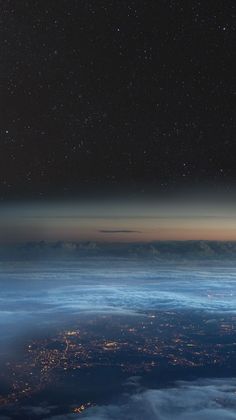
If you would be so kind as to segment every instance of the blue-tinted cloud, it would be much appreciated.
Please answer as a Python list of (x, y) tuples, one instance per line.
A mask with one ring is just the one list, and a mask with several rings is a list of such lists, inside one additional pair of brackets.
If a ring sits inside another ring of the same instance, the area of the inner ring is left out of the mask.
[[(211, 379), (199, 380), (192, 382), (183, 382), (177, 383), (175, 387), (162, 389), (154, 389), (130, 395), (121, 401), (111, 405), (98, 406), (90, 408), (83, 414), (83, 418), (89, 420), (144, 420), (142, 419), (154, 420), (236, 420), (236, 396), (235, 391), (236, 383), (236, 379)], [(67, 414), (47, 417), (47, 420), (68, 420), (81, 417), (74, 414)]]
[(12, 335), (22, 333), (28, 325), (41, 325), (58, 319), (57, 315), (61, 314), (98, 313), (103, 312), (125, 314), (133, 314), (142, 313), (147, 311), (180, 309), (208, 311), (212, 313), (236, 312), (236, 266), (231, 266), (195, 265), (177, 266), (171, 266), (150, 262), (109, 259), (103, 260), (94, 258), (75, 263), (68, 262), (64, 263), (31, 265), (23, 264), (2, 268), (0, 275), (0, 313), (1, 341)]

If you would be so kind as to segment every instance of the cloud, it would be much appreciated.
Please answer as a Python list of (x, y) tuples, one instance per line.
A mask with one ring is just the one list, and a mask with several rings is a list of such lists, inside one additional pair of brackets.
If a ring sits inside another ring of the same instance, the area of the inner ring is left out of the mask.
[[(140, 393), (130, 395), (123, 401), (116, 404), (93, 407), (87, 410), (82, 417), (88, 420), (143, 420), (143, 419), (156, 420), (236, 420), (236, 396), (235, 392), (236, 384), (236, 379), (233, 378), (229, 379), (211, 379), (199, 380), (192, 382), (178, 382), (175, 387), (162, 389), (150, 390)], [(73, 415), (69, 414), (65, 415), (49, 417), (48, 420), (68, 420), (76, 417)]]
[(25, 406), (21, 408), (21, 411), (25, 412), (28, 416), (45, 416), (50, 414), (56, 407), (57, 406), (49, 406), (46, 404), (41, 404), (43, 405), (35, 406)]
[(98, 231), (101, 233), (109, 233), (107, 234), (112, 233), (110, 234), (115, 233), (119, 233), (117, 234), (122, 233), (142, 233), (141, 231), (133, 230), (129, 230), (113, 229), (103, 229)]
[(65, 313), (86, 312), (135, 313), (144, 311), (182, 309), (195, 309), (213, 312), (235, 312), (236, 304), (236, 287), (235, 280), (236, 276), (235, 267), (194, 266), (186, 267), (158, 266), (141, 262), (134, 263), (122, 261), (122, 263), (113, 261), (109, 262), (96, 259), (92, 261), (73, 264), (42, 266), (29, 268), (27, 272), (11, 268), (10, 271), (2, 269), (0, 276), (1, 293), (0, 304), (0, 326), (8, 333), (15, 324), (17, 331), (24, 320), (33, 316), (42, 323), (43, 317), (47, 320), (49, 314), (65, 311)]
[[(113, 237), (113, 242), (109, 241), (99, 242), (70, 242), (65, 241), (51, 242), (44, 241), (38, 242), (20, 243), (9, 246), (0, 246), (0, 261), (10, 260), (22, 261), (37, 260), (59, 260), (73, 259), (77, 260), (80, 257), (89, 257), (97, 256), (106, 258), (109, 257), (118, 257), (127, 258), (168, 262), (185, 261), (213, 261), (218, 263), (223, 261), (234, 262), (236, 255), (236, 242), (198, 241), (156, 241), (148, 243), (136, 242), (116, 242)], [(97, 232), (104, 234), (104, 237), (113, 235), (120, 240), (122, 236), (131, 239), (133, 234), (141, 234), (143, 231), (128, 229), (102, 229)]]
[(25, 419), (32, 418), (44, 418), (50, 416), (48, 415), (52, 415), (53, 411), (58, 410), (58, 407), (54, 405), (48, 405), (45, 401), (42, 404), (35, 406), (28, 405), (30, 406), (11, 405), (6, 408), (6, 413), (10, 415), (10, 417), (6, 416), (0, 416), (0, 420), (10, 420), (13, 418)]

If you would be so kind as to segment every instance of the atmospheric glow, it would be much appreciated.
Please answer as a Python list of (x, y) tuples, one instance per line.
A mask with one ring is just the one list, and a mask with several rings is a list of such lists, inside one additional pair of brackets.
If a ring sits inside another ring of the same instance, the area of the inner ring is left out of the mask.
[(1, 209), (1, 220), (0, 225), (2, 242), (35, 241), (56, 241), (60, 240), (67, 241), (138, 242), (144, 242), (160, 240), (236, 240), (236, 218), (233, 204), (218, 204), (197, 203), (184, 201), (180, 202), (158, 202), (150, 200), (144, 203), (136, 201), (84, 202), (32, 204), (28, 203), (15, 206), (9, 206)]

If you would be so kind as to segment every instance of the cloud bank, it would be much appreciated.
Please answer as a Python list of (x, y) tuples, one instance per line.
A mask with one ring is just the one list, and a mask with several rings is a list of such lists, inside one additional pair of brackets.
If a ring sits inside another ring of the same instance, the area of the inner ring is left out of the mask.
[[(146, 259), (158, 261), (189, 261), (194, 260), (207, 261), (211, 260), (216, 261), (228, 260), (235, 261), (236, 255), (236, 242), (230, 241), (225, 242), (215, 241), (159, 241), (147, 243), (135, 242), (137, 243), (128, 242), (124, 243), (115, 242), (114, 238), (114, 243), (100, 242), (70, 242), (66, 241), (50, 242), (44, 241), (13, 244), (0, 246), (0, 261), (9, 260), (22, 260), (27, 261), (37, 259), (79, 259), (87, 257), (117, 257), (139, 259)], [(119, 238), (121, 234), (125, 234), (127, 238), (133, 233), (139, 234), (141, 231), (125, 229), (105, 229), (98, 231), (109, 236), (115, 235), (115, 238)]]
[[(116, 404), (93, 407), (87, 410), (81, 417), (87, 420), (145, 420), (143, 419), (153, 420), (236, 420), (236, 379), (212, 379), (198, 380), (194, 382), (178, 382), (174, 388), (147, 390), (144, 392), (131, 395), (125, 398), (125, 400)], [(48, 420), (58, 420), (75, 419), (75, 414), (64, 415), (47, 417)]]

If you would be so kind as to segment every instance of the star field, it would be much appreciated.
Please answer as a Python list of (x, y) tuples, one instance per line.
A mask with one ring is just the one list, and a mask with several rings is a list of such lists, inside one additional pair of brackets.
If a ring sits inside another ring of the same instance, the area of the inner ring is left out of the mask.
[(0, 114), (0, 196), (2, 200), (19, 199), (23, 196), (34, 198), (68, 194), (74, 197), (85, 191), (127, 189), (138, 193), (150, 188), (156, 191), (168, 191), (179, 186), (201, 187), (205, 183), (215, 188), (220, 185), (229, 190), (236, 180), (236, 170), (234, 150), (234, 65), (235, 13), (233, 1), (180, 1), (168, 0), (152, 1), (70, 0), (32, 1), (16, 2), (12, 0), (1, 1), (0, 31), (0, 51), (1, 55), (0, 78), (1, 109)]

